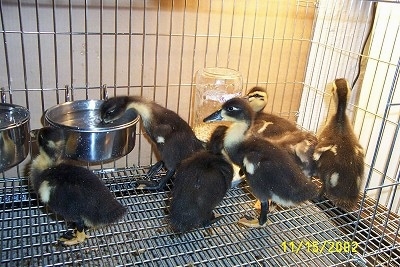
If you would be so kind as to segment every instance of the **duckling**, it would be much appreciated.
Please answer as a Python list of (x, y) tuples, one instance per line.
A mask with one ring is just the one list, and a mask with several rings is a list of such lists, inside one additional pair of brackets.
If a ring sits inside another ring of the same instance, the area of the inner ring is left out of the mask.
[(261, 87), (253, 87), (245, 96), (254, 112), (256, 112), (252, 128), (252, 132), (261, 136), (276, 145), (287, 150), (291, 154), (302, 169), (306, 176), (312, 177), (315, 173), (315, 163), (312, 156), (317, 142), (316, 136), (310, 132), (298, 129), (295, 123), (272, 113), (262, 112), (266, 105), (268, 96), (266, 90)]
[(221, 152), (223, 144), (223, 138), (226, 128), (223, 126), (219, 126), (214, 131), (208, 144), (208, 150), (198, 151), (182, 161), (175, 174), (175, 183), (172, 189), (172, 195), (169, 219), (170, 224), (174, 232), (184, 233), (196, 227), (207, 226), (220, 219), (222, 216), (213, 214), (214, 208), (221, 202), (231, 184), (233, 176), (233, 169), (231, 164), (225, 160)]
[(105, 123), (110, 123), (123, 115), (126, 110), (133, 109), (141, 116), (142, 121), (145, 132), (156, 146), (161, 160), (151, 167), (148, 173), (148, 177), (152, 177), (164, 166), (167, 170), (166, 175), (158, 183), (154, 181), (138, 181), (138, 189), (157, 190), (163, 188), (168, 181), (173, 176), (178, 165), (182, 160), (188, 157), (195, 152), (204, 149), (203, 144), (195, 135), (191, 127), (176, 113), (154, 102), (147, 101), (141, 97), (135, 96), (118, 96), (109, 99), (103, 103), (100, 108), (101, 118)]
[(331, 116), (328, 122), (323, 128), (321, 132), (318, 136), (318, 144), (313, 155), (317, 163), (317, 169), (318, 175), (322, 180), (325, 193), (328, 198), (337, 206), (345, 209), (354, 209), (357, 203), (364, 174), (364, 153), (363, 149), (354, 133), (353, 128), (346, 114), (347, 101), (349, 94), (349, 85), (346, 79), (340, 78), (333, 81), (332, 94), (337, 107), (336, 113)]
[(307, 177), (311, 177), (315, 175), (316, 169), (316, 164), (313, 155), (316, 146), (318, 141), (316, 136), (313, 133), (301, 130), (296, 130), (298, 131), (288, 132), (278, 137), (268, 138), (266, 139), (275, 145), (286, 150), (293, 158)]
[(251, 134), (248, 134), (252, 125), (255, 115), (247, 100), (239, 98), (232, 98), (223, 104), (221, 109), (215, 112), (204, 119), (204, 122), (208, 122), (221, 120), (232, 121), (231, 125), (226, 132), (223, 143), (225, 150), (232, 161), (240, 166), (244, 172), (247, 181), (253, 194), (261, 203), (261, 212), (258, 220), (253, 220), (241, 219), (239, 222), (247, 226), (254, 227), (260, 227), (266, 225), (269, 208), (268, 199), (284, 206), (290, 206), (295, 205), (306, 200), (315, 198), (319, 193), (316, 185), (306, 178), (299, 167), (288, 153), (267, 140)]
[(294, 132), (298, 130), (298, 129), (295, 123), (276, 115), (271, 113), (263, 112), (263, 110), (267, 103), (268, 95), (265, 89), (261, 87), (253, 87), (247, 94), (244, 98), (248, 100), (252, 109), (256, 112), (253, 124), (253, 130), (264, 137), (269, 138), (282, 135), (288, 132)]
[[(307, 177), (312, 177), (315, 173), (316, 169), (313, 154), (317, 141), (316, 136), (310, 132), (298, 129), (295, 123), (272, 113), (267, 113), (263, 111), (267, 104), (268, 95), (266, 90), (261, 87), (253, 87), (244, 98), (248, 100), (251, 107), (256, 114), (251, 131), (255, 134), (260, 135), (275, 145), (286, 150), (291, 155)], [(260, 209), (260, 203), (258, 200), (254, 206), (256, 209)], [(275, 207), (276, 203), (270, 203)]]
[(84, 242), (87, 237), (83, 227), (99, 227), (113, 223), (119, 220), (126, 212), (126, 208), (119, 203), (100, 179), (91, 171), (82, 167), (64, 163), (62, 157), (65, 144), (65, 134), (63, 130), (58, 128), (44, 127), (37, 132), (37, 139), (39, 147), (39, 155), (32, 161), (30, 169), (30, 182), (34, 190), (39, 197), (42, 203), (46, 204), (54, 212), (60, 215), (67, 221), (75, 223), (76, 227), (72, 234), (68, 232), (59, 239), (60, 244), (67, 246), (74, 245)]

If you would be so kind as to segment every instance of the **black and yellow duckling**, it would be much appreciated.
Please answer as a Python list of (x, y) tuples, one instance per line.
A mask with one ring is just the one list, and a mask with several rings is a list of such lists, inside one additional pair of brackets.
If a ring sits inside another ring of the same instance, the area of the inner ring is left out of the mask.
[(364, 153), (363, 149), (354, 133), (353, 128), (346, 114), (347, 101), (350, 92), (348, 83), (346, 79), (340, 78), (333, 81), (332, 94), (337, 106), (336, 113), (331, 116), (328, 122), (323, 128), (321, 132), (318, 136), (318, 144), (315, 149), (314, 158), (317, 163), (317, 172), (323, 183), (323, 188), (327, 197), (337, 206), (346, 209), (353, 209), (356, 207), (364, 174)]
[(174, 232), (183, 233), (197, 227), (208, 226), (222, 217), (216, 216), (213, 211), (217, 205), (221, 202), (227, 191), (230, 188), (233, 176), (233, 169), (231, 164), (225, 160), (221, 152), (223, 144), (223, 139), (226, 128), (223, 126), (219, 126), (214, 131), (208, 144), (208, 150), (200, 151), (193, 154), (188, 158), (183, 160), (177, 170), (175, 176), (175, 182), (172, 191), (172, 195), (169, 218), (169, 222)]
[(247, 100), (239, 98), (234, 98), (222, 104), (222, 108), (204, 119), (205, 122), (220, 120), (232, 121), (231, 125), (225, 133), (224, 142), (224, 148), (229, 157), (233, 162), (241, 167), (245, 174), (246, 179), (254, 196), (261, 201), (261, 213), (258, 220), (248, 220), (242, 218), (239, 222), (247, 226), (254, 227), (264, 226), (267, 221), (267, 215), (269, 211), (269, 205), (268, 201), (271, 200), (283, 206), (292, 206), (309, 199), (315, 198), (319, 193), (317, 188), (303, 173), (292, 157), (284, 150), (274, 145), (270, 142), (255, 135), (247, 134), (252, 126), (253, 120), (255, 115)]
[(121, 219), (126, 212), (126, 208), (121, 205), (100, 179), (91, 171), (83, 167), (63, 163), (62, 156), (65, 145), (65, 136), (63, 130), (57, 128), (43, 127), (37, 133), (37, 139), (39, 147), (39, 155), (32, 161), (30, 169), (30, 183), (41, 201), (49, 207), (55, 213), (62, 216), (66, 221), (75, 223), (76, 228), (72, 234), (68, 232), (58, 240), (63, 245), (69, 246), (84, 242), (87, 237), (83, 227), (99, 227), (113, 223)]
[(148, 173), (149, 178), (153, 176), (163, 167), (167, 168), (167, 173), (159, 182), (151, 181), (138, 181), (139, 189), (157, 190), (163, 188), (168, 181), (173, 176), (178, 165), (182, 160), (188, 157), (195, 152), (204, 149), (202, 142), (196, 137), (191, 127), (176, 113), (154, 102), (148, 101), (138, 96), (118, 96), (109, 99), (103, 103), (100, 109), (102, 120), (106, 123), (110, 123), (123, 115), (126, 110), (131, 109), (135, 110), (141, 117), (144, 130), (151, 140), (156, 146), (161, 161), (152, 166)]
[(315, 163), (313, 159), (313, 153), (317, 142), (317, 138), (313, 133), (299, 129), (295, 123), (272, 113), (263, 112), (263, 110), (267, 104), (268, 97), (267, 92), (263, 87), (253, 87), (244, 98), (248, 100), (251, 107), (256, 114), (254, 120), (252, 128), (252, 132), (261, 136), (276, 145), (287, 150), (291, 154), (302, 169), (306, 176), (313, 176), (315, 173)]

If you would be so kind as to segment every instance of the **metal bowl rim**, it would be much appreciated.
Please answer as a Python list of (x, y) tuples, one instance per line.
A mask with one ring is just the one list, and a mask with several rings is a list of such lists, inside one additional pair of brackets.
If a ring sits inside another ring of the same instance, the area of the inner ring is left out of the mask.
[[(52, 126), (54, 126), (60, 128), (64, 128), (69, 130), (78, 132), (97, 133), (101, 133), (106, 132), (115, 131), (128, 128), (136, 124), (139, 120), (139, 115), (137, 115), (135, 119), (126, 123), (120, 124), (113, 126), (112, 127), (111, 123), (109, 127), (101, 128), (81, 128), (74, 126), (65, 125), (61, 123), (55, 122), (49, 115), (49, 113), (53, 111), (58, 109), (63, 106), (70, 106), (77, 103), (88, 103), (93, 102), (95, 103), (104, 102), (104, 100), (75, 100), (53, 106), (46, 110), (45, 115), (45, 120)], [(89, 109), (89, 108), (86, 110), (96, 110), (94, 109)]]
[(7, 107), (8, 110), (15, 109), (19, 109), (25, 113), (24, 116), (25, 114), (24, 118), (17, 122), (8, 124), (8, 125), (4, 127), (0, 127), (0, 131), (7, 130), (11, 129), (16, 128), (29, 122), (30, 118), (30, 111), (26, 108), (22, 106), (14, 104), (4, 103), (0, 103), (0, 108), (5, 107)]

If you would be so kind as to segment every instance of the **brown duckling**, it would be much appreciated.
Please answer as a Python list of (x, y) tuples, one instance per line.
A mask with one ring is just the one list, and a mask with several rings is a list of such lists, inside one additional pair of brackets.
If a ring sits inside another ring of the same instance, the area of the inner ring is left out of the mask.
[(353, 128), (346, 114), (347, 100), (349, 96), (349, 85), (346, 79), (340, 78), (333, 81), (332, 93), (337, 108), (335, 113), (331, 117), (318, 136), (318, 144), (313, 155), (317, 163), (317, 172), (323, 183), (323, 188), (326, 195), (333, 203), (339, 207), (346, 209), (354, 209), (357, 204), (364, 175), (364, 153), (363, 149), (354, 133)]
[(272, 113), (268, 113), (263, 111), (267, 104), (268, 96), (267, 92), (264, 88), (260, 87), (252, 87), (249, 91), (244, 98), (248, 100), (252, 109), (255, 113), (255, 116), (252, 128), (253, 131), (267, 138), (278, 137), (288, 132), (294, 132), (298, 130), (298, 129), (295, 123)]
[(268, 97), (266, 90), (261, 87), (253, 87), (244, 98), (248, 100), (251, 107), (255, 113), (255, 116), (252, 128), (252, 132), (261, 136), (276, 145), (286, 150), (291, 154), (302, 169), (305, 175), (310, 177), (315, 174), (315, 162), (312, 157), (317, 142), (317, 138), (313, 133), (299, 129), (295, 123), (272, 113), (263, 112), (264, 109), (267, 103)]

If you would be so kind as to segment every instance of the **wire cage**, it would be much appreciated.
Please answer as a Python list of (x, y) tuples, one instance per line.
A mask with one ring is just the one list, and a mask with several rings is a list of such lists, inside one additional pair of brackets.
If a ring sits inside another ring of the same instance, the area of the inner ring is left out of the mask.
[[(171, 183), (164, 190), (149, 192), (135, 189), (135, 180), (143, 178), (148, 168), (156, 159), (149, 142), (138, 126), (136, 146), (132, 152), (117, 161), (87, 166), (97, 173), (129, 212), (119, 223), (103, 228), (89, 231), (90, 238), (84, 243), (73, 247), (58, 247), (54, 242), (66, 228), (66, 222), (52, 213), (31, 193), (26, 168), (32, 156), (16, 166), (0, 173), (1, 241), (0, 266), (7, 266), (201, 266), (400, 266), (400, 258), (399, 141), (400, 95), (399, 75), (400, 67), (400, 1), (358, 1), (354, 0), (328, 1), (287, 0), (283, 1), (188, 0), (158, 1), (154, 0), (48, 1), (0, 0), (0, 85), (5, 93), (6, 101), (26, 107), (31, 111), (30, 125), (32, 129), (41, 127), (43, 113), (52, 106), (65, 102), (67, 90), (72, 100), (101, 98), (101, 89), (107, 85), (109, 95), (140, 95), (175, 111), (189, 122), (193, 114), (194, 77), (197, 70), (206, 67), (226, 67), (237, 70), (243, 75), (243, 91), (255, 86), (267, 87), (269, 96), (266, 110), (296, 122), (299, 127), (316, 133), (325, 123), (331, 109), (330, 86), (335, 78), (346, 77), (352, 85), (352, 92), (347, 111), (353, 122), (354, 130), (366, 152), (364, 184), (359, 209), (349, 212), (337, 208), (327, 199), (306, 202), (293, 208), (278, 207), (268, 218), (269, 226), (259, 229), (242, 228), (236, 221), (245, 214), (256, 215), (253, 208), (254, 198), (245, 182), (230, 189), (216, 211), (225, 217), (212, 226), (193, 230), (183, 235), (174, 235), (165, 222)], [(34, 141), (30, 152), (34, 153)]]

